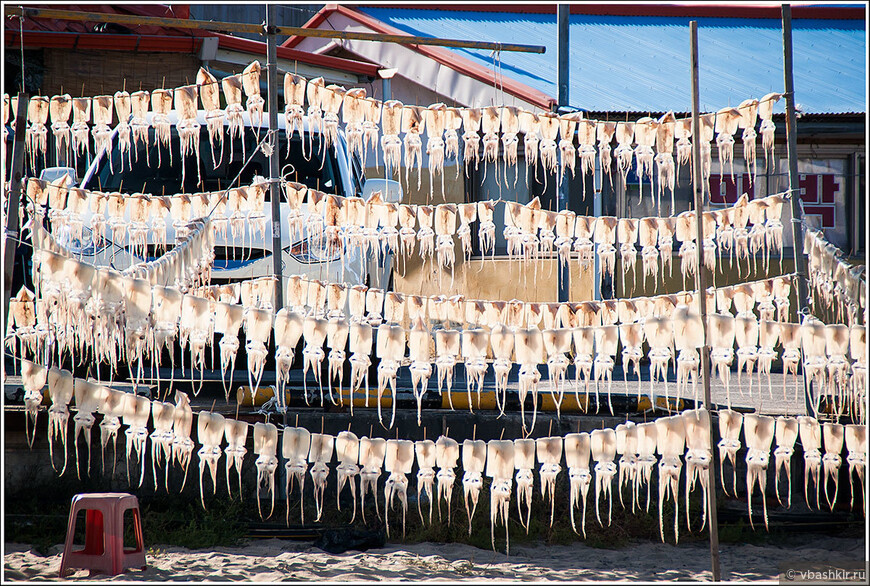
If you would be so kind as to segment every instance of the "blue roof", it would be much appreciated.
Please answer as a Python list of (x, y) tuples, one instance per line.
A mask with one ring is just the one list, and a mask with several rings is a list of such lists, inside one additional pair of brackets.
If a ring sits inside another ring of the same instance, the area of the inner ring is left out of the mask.
[[(570, 105), (590, 111), (621, 111), (640, 112), (691, 111), (689, 17), (610, 16), (575, 14), (570, 16)], [(363, 12), (400, 30), (416, 35), (546, 45), (545, 54), (503, 52), (497, 60), (489, 50), (449, 49), (478, 64), (499, 70), (506, 76), (557, 98), (557, 31), (555, 14), (540, 14), (359, 7)], [(776, 19), (741, 18), (694, 18), (698, 21), (700, 103), (701, 111), (712, 111), (772, 92), (784, 91), (781, 21)], [(793, 19), (794, 78), (796, 101), (805, 113), (866, 112), (866, 33), (864, 20)], [(784, 111), (784, 101), (778, 102), (777, 111)]]

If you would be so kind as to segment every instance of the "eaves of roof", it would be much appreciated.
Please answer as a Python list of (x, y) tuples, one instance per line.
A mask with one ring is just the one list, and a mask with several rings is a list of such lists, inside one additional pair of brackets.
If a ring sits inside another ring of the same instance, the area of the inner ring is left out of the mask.
[[(543, 92), (508, 77), (497, 76), (495, 72), (441, 47), (433, 46), (409, 45), (413, 49), (427, 57), (464, 75), (492, 85), (499, 84), (506, 93), (519, 97), (545, 110), (551, 110), (557, 102), (554, 98)], [(303, 28), (317, 28), (333, 13), (339, 13), (358, 22), (376, 33), (396, 35), (408, 35), (403, 31), (392, 27), (353, 8), (337, 4), (328, 4), (305, 24)], [(304, 37), (292, 36), (281, 45), (286, 48), (296, 47)]]

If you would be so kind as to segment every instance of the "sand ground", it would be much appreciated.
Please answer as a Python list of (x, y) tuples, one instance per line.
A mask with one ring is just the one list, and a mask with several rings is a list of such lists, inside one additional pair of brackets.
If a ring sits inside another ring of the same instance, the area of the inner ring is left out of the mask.
[[(221, 547), (205, 550), (155, 546), (149, 550), (147, 570), (133, 570), (110, 579), (117, 581), (375, 581), (466, 580), (485, 581), (707, 580), (711, 578), (709, 548), (704, 541), (677, 545), (648, 542), (639, 542), (614, 550), (592, 548), (585, 545), (514, 547), (510, 556), (466, 545), (429, 543), (409, 544), (391, 544), (381, 549), (332, 555), (301, 542), (268, 539), (250, 541), (239, 547)], [(740, 581), (779, 580), (781, 563), (814, 561), (831, 563), (865, 559), (865, 540), (858, 538), (841, 538), (818, 535), (796, 535), (774, 545), (721, 544), (722, 579)], [(5, 544), (4, 580), (56, 580), (63, 546), (54, 546), (45, 557), (23, 544)], [(87, 578), (87, 571), (79, 570), (69, 578)]]

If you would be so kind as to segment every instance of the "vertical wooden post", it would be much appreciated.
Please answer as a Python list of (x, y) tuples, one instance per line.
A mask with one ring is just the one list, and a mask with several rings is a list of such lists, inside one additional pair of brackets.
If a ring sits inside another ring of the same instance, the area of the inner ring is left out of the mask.
[[(712, 411), (710, 380), (711, 371), (709, 353), (706, 296), (706, 276), (704, 272), (703, 221), (703, 197), (700, 148), (699, 77), (697, 21), (690, 21), (691, 45), (692, 113), (693, 159), (694, 180), (693, 188), (696, 222), (696, 241), (698, 264), (696, 268), (696, 285), (699, 308), (702, 324), (704, 344), (701, 350), (701, 368), (706, 409)], [(708, 469), (708, 511), (712, 576), (715, 583), (721, 579), (719, 551), (715, 466), (712, 461)], [(711, 417), (710, 441), (711, 449), (714, 445), (712, 423)]]
[[(559, 106), (568, 106), (569, 98), (569, 4), (557, 4), (557, 23), (558, 47), (557, 58), (558, 62), (557, 69), (558, 101)], [(557, 259), (557, 278), (558, 302), (565, 302), (569, 301), (570, 281), (570, 262), (563, 268)], [(557, 196), (557, 207), (560, 211), (568, 208), (569, 190), (567, 175), (562, 179)]]
[(9, 316), (8, 314), (12, 291), (12, 282), (16, 248), (20, 238), (19, 209), (22, 187), (21, 183), (23, 177), (25, 136), (27, 123), (26, 118), (29, 97), (22, 91), (18, 96), (16, 116), (16, 127), (14, 137), (11, 165), (10, 189), (3, 248), (4, 262), (4, 324), (8, 323)]

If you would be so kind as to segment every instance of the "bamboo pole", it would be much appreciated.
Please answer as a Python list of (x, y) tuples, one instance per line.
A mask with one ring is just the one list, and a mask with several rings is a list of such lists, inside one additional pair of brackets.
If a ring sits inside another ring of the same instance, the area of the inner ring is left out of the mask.
[[(8, 324), (9, 316), (9, 309), (12, 293), (12, 285), (15, 253), (20, 237), (19, 212), (25, 156), (24, 152), (26, 127), (26, 114), (29, 101), (29, 96), (22, 90), (18, 95), (16, 115), (16, 125), (12, 152), (10, 188), (3, 247), (4, 277), (4, 324)], [(24, 72), (22, 70), (22, 81)]]

